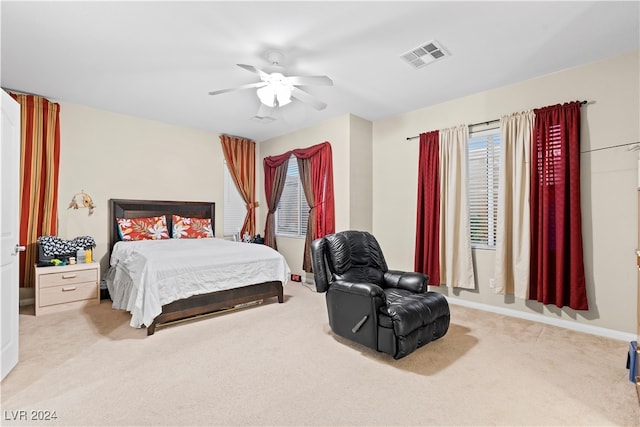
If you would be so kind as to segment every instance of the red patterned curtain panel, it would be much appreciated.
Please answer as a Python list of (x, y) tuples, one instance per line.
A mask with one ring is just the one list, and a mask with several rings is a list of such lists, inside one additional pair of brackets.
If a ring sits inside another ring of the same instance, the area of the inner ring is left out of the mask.
[(531, 161), (531, 252), (530, 289), (529, 298), (545, 304), (554, 304), (558, 307), (568, 306), (576, 310), (587, 310), (588, 306), (584, 271), (580, 200), (580, 102), (573, 102), (562, 105), (556, 105), (534, 110), (535, 116)]
[(429, 275), (429, 285), (439, 286), (440, 282), (439, 236), (440, 224), (440, 206), (439, 130), (420, 134), (419, 158), (418, 195), (414, 269), (418, 272), (422, 272)]
[(247, 139), (225, 135), (221, 135), (220, 138), (225, 159), (230, 173), (238, 190), (246, 204), (247, 213), (242, 227), (240, 231), (241, 237), (246, 232), (251, 236), (256, 235), (255, 216), (255, 209), (259, 204), (255, 199), (255, 142)]
[(21, 112), (20, 217), (20, 242), (26, 246), (26, 251), (20, 256), (20, 282), (22, 287), (34, 287), (34, 265), (38, 260), (37, 237), (57, 234), (59, 157), (60, 153), (59, 105), (39, 96), (11, 93), (10, 95), (21, 105)]

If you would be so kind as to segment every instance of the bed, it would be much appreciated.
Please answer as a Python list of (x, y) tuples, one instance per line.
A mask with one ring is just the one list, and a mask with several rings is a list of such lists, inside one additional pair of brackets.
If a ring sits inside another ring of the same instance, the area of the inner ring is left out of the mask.
[(283, 285), (291, 272), (285, 260), (278, 252), (264, 245), (230, 241), (214, 237), (203, 239), (170, 239), (138, 241), (123, 241), (118, 225), (117, 218), (144, 218), (165, 216), (168, 230), (172, 230), (174, 215), (189, 218), (211, 219), (211, 231), (215, 236), (215, 203), (203, 202), (162, 201), (111, 199), (109, 203), (109, 258), (110, 266), (105, 277), (114, 308), (126, 310), (132, 314), (131, 327), (147, 327), (147, 335), (153, 335), (158, 325), (235, 307), (274, 297), (283, 304)]

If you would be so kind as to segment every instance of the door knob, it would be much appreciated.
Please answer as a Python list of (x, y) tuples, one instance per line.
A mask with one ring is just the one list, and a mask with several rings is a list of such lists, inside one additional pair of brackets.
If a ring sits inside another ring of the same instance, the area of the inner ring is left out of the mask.
[(14, 249), (14, 254), (18, 254), (20, 252), (24, 252), (26, 250), (26, 246), (22, 246), (17, 244), (16, 245)]

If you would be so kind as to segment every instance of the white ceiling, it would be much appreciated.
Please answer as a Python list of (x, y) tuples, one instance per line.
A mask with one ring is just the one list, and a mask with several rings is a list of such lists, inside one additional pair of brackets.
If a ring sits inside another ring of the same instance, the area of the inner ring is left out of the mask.
[[(4, 88), (41, 95), (56, 101), (63, 101), (194, 128), (246, 137), (260, 141), (348, 113), (373, 121), (478, 92), (539, 76), (640, 48), (640, 1), (498, 2), (461, 1), (359, 2), (180, 1), (107, 2), (1, 1), (1, 84)], [(264, 52), (275, 48), (284, 52), (284, 75), (328, 75), (335, 86), (308, 86), (303, 88), (329, 106), (320, 112), (297, 100), (280, 109), (277, 121), (267, 124), (251, 121), (260, 104), (253, 88), (209, 97), (208, 92), (260, 81), (258, 76), (236, 66), (239, 62), (262, 68), (269, 67)], [(417, 70), (400, 59), (402, 54), (431, 40), (437, 40), (452, 56)]]

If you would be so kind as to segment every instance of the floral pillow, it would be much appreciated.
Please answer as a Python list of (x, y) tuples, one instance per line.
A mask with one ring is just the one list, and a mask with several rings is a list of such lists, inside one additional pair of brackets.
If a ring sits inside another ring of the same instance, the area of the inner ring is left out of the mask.
[(124, 241), (151, 240), (169, 239), (169, 235), (166, 220), (166, 215), (161, 216), (141, 218), (117, 218), (118, 227), (121, 239)]
[(198, 218), (182, 217), (177, 215), (173, 215), (173, 223), (172, 238), (210, 238), (214, 237), (211, 220), (210, 218), (206, 219)]

